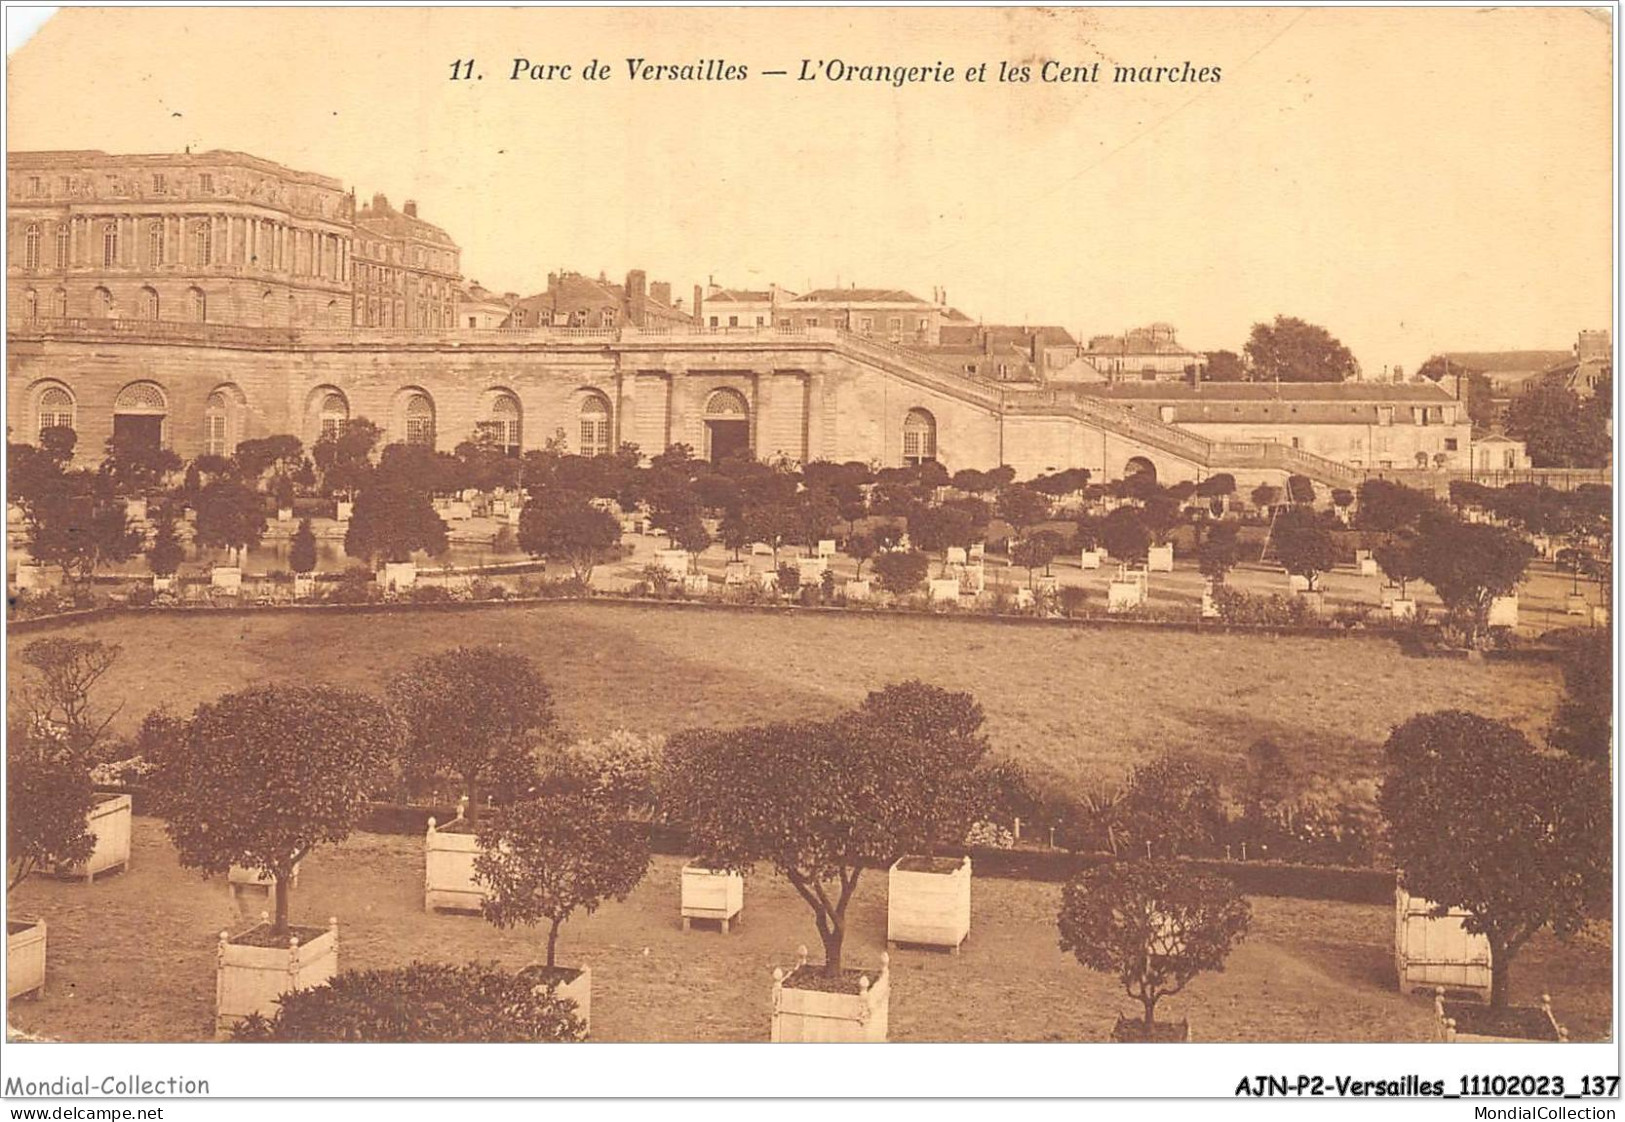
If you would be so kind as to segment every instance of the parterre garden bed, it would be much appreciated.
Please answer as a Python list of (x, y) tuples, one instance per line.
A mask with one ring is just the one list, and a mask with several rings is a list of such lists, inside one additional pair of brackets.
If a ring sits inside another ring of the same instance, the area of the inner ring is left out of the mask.
[[(696, 725), (727, 726), (780, 718), (830, 716), (887, 683), (916, 677), (947, 688), (972, 691), (984, 706), (995, 754), (1019, 759), (1039, 780), (1071, 786), (1116, 778), (1162, 751), (1185, 752), (1226, 780), (1242, 775), (1247, 746), (1268, 736), (1298, 774), (1346, 778), (1375, 775), (1381, 744), (1392, 727), (1417, 712), (1459, 707), (1511, 722), (1543, 738), (1561, 691), (1560, 669), (1552, 664), (1405, 659), (1392, 638), (1321, 639), (1088, 628), (1026, 628), (973, 619), (951, 621), (856, 614), (791, 615), (667, 610), (642, 605), (561, 603), (463, 613), (126, 615), (75, 626), (70, 633), (122, 644), (125, 653), (99, 689), (106, 707), (124, 703), (113, 730), (128, 735), (160, 698), (180, 713), (253, 681), (328, 682), (368, 690), (421, 654), (463, 643), (509, 643), (541, 665), (566, 727), (594, 736), (619, 727), (656, 734)], [(34, 637), (18, 635), (11, 651)]]
[[(185, 1041), (212, 1037), (215, 937), (220, 928), (244, 928), (222, 878), (208, 881), (178, 867), (160, 822), (137, 819), (131, 871), (94, 887), (34, 878), (12, 893), (12, 910), (46, 917), (52, 936), (45, 996), (11, 1003), (8, 1021), (22, 1031), (69, 1041)], [(772, 967), (793, 965), (797, 943), (819, 947), (809, 911), (785, 882), (761, 874), (750, 879), (748, 916), (727, 939), (683, 933), (678, 924), (679, 859), (660, 858), (628, 901), (570, 921), (560, 938), (559, 961), (594, 969), (593, 1039), (610, 1041), (765, 1041)], [(1204, 1041), (1427, 1041), (1432, 1031), (1432, 1001), (1399, 996), (1392, 979), (1392, 909), (1377, 906), (1256, 897), (1254, 929), (1221, 974), (1205, 976), (1158, 1011), (1172, 1021), (1190, 1017), (1195, 1035)], [(958, 958), (905, 950), (892, 954), (891, 1039), (901, 1041), (1108, 1040), (1118, 1014), (1136, 1011), (1113, 980), (1084, 970), (1056, 947), (1057, 885), (1010, 880), (979, 881), (973, 930)], [(383, 967), (412, 961), (494, 961), (515, 970), (545, 956), (544, 931), (499, 931), (479, 918), (423, 914), (421, 842), (409, 837), (361, 834), (309, 857), (294, 899), (295, 920), (313, 924), (339, 917), (341, 968)], [(1525, 952), (1514, 972), (1514, 1000), (1536, 1003), (1545, 988), (1575, 1039), (1597, 1039), (1609, 1031), (1612, 957), (1605, 929), (1564, 948), (1543, 934)], [(877, 969), (886, 931), (885, 875), (867, 872), (851, 910), (846, 965)]]

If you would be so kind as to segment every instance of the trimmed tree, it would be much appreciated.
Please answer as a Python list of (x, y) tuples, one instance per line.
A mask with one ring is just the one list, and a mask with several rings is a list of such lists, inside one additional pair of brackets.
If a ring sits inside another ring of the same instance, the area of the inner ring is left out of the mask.
[(184, 557), (184, 548), (179, 540), (174, 513), (167, 506), (157, 514), (153, 539), (147, 551), (148, 566), (154, 575), (163, 578), (172, 577), (177, 571)]
[(548, 490), (534, 498), (522, 509), (517, 542), (529, 554), (568, 564), (576, 580), (584, 585), (590, 582), (595, 566), (610, 559), (620, 540), (620, 524), (611, 514), (596, 507), (579, 495)]
[(423, 550), (431, 556), (443, 555), (448, 547), (446, 523), (437, 513), (427, 492), (394, 480), (378, 478), (364, 487), (356, 498), (353, 512), (345, 532), (344, 547), (347, 555), (371, 563), (379, 558), (390, 563), (409, 562), (414, 551)]
[(1593, 768), (1571, 758), (1539, 752), (1517, 728), (1470, 712), (1446, 711), (1415, 716), (1393, 731), (1385, 746), (1386, 775), (1379, 792), (1379, 806), (1387, 821), (1395, 858), (1408, 890), (1433, 902), (1441, 915), (1458, 909), (1469, 913), (1463, 927), (1488, 939), (1492, 960), (1491, 1006), (1506, 1007), (1511, 963), (1532, 935), (1549, 925), (1560, 938), (1570, 937), (1587, 919), (1586, 904), (1611, 878), (1611, 813), (1609, 784), (1598, 782)]
[(1433, 588), (1452, 615), (1468, 648), (1475, 648), (1488, 626), (1489, 609), (1493, 599), (1513, 594), (1535, 554), (1533, 546), (1514, 530), (1489, 525), (1462, 523), (1449, 516), (1423, 520), (1418, 562), (1421, 575)]
[(302, 575), (308, 575), (315, 570), (317, 563), (317, 544), (310, 519), (306, 518), (301, 520), (290, 542), (289, 563), (293, 572)]
[(616, 753), (599, 748), (592, 752), (556, 751), (545, 762), (536, 797), (502, 808), (488, 818), (477, 834), (480, 850), (474, 860), (475, 881), (488, 887), (481, 908), (486, 919), (499, 928), (545, 922), (548, 926), (546, 968), (556, 969), (556, 947), (560, 926), (578, 909), (590, 914), (606, 899), (624, 900), (646, 873), (650, 860), (649, 844), (642, 828), (628, 817), (637, 809), (638, 793), (648, 791), (647, 783), (629, 782)]
[(1372, 555), (1378, 566), (1390, 583), (1399, 586), (1401, 600), (1407, 597), (1408, 583), (1423, 576), (1421, 565), (1421, 552), (1415, 535), (1411, 533), (1400, 533), (1373, 549)]
[(1173, 860), (1136, 860), (1104, 864), (1081, 874), (1064, 886), (1058, 920), (1061, 950), (1071, 952), (1085, 968), (1117, 976), (1129, 996), (1142, 1004), (1141, 1037), (1148, 1041), (1156, 1039), (1154, 1012), (1161, 998), (1179, 993), (1201, 972), (1221, 972), (1232, 948), (1244, 938), (1250, 923), (1250, 908), (1229, 879), (1194, 872)]
[(404, 967), (342, 972), (322, 985), (282, 994), (273, 1018), (254, 1013), (234, 1026), (231, 1039), (241, 1042), (354, 1043), (482, 1043), (571, 1042), (582, 1040), (586, 1033), (571, 1000), (558, 998), (555, 987), (541, 987), (523, 973), (513, 974), (479, 963), (463, 965), (415, 962)]
[(1335, 566), (1339, 557), (1339, 551), (1334, 538), (1310, 509), (1295, 508), (1287, 511), (1276, 520), (1272, 533), (1272, 540), (1277, 557), (1288, 573), (1305, 578), (1310, 590), (1314, 590), (1319, 576)]
[(893, 550), (881, 554), (874, 560), (873, 567), (882, 589), (895, 595), (906, 595), (917, 591), (926, 577), (929, 569), (929, 560), (925, 554), (916, 550)]
[(1124, 838), (1125, 847), (1135, 856), (1174, 857), (1211, 845), (1224, 815), (1218, 789), (1212, 777), (1192, 763), (1166, 754), (1134, 769), (1122, 798), (1113, 809), (1113, 833)]
[(1099, 539), (1113, 558), (1125, 562), (1145, 562), (1151, 542), (1151, 535), (1142, 512), (1138, 508), (1124, 506), (1116, 509), (1107, 514), (1100, 526)]
[(225, 873), (233, 864), (257, 870), (275, 882), (275, 935), (288, 933), (292, 874), (297, 864), (318, 844), (342, 842), (353, 830), (370, 799), (386, 781), (399, 738), (398, 726), (383, 705), (370, 695), (330, 686), (256, 686), (199, 706), (190, 718), (169, 725), (169, 734), (156, 744), (152, 787), (182, 865), (209, 874)]
[(988, 746), (980, 731), (982, 711), (971, 697), (911, 681), (871, 694), (859, 709), (828, 721), (797, 721), (740, 729), (687, 731), (670, 738), (661, 797), (668, 816), (686, 828), (695, 847), (712, 867), (747, 874), (757, 863), (769, 864), (786, 878), (812, 910), (825, 953), (824, 973), (840, 975), (848, 909), (865, 867), (886, 867), (908, 853), (928, 852), (937, 842), (959, 843), (978, 814), (985, 785), (975, 770)]
[(876, 556), (878, 549), (878, 544), (871, 533), (855, 533), (848, 537), (844, 545), (844, 552), (856, 562), (856, 570), (855, 579), (861, 580), (863, 567), (867, 561)]
[(123, 706), (121, 702), (104, 713), (96, 709), (91, 698), (99, 682), (111, 671), (122, 653), (121, 645), (70, 635), (37, 638), (21, 650), (20, 661), (32, 671), (19, 685), (19, 708), (28, 714), (34, 726), (60, 737), (64, 746), (90, 765), (96, 762), (97, 747)]
[(228, 477), (214, 480), (202, 488), (196, 501), (195, 543), (201, 547), (233, 550), (238, 564), (247, 548), (257, 546), (263, 538), (267, 525), (261, 496), (252, 487), (238, 479)]
[(1198, 570), (1216, 586), (1224, 584), (1227, 575), (1239, 562), (1238, 528), (1231, 524), (1218, 524), (1211, 527), (1204, 536), (1198, 551)]
[(490, 647), (460, 647), (420, 658), (388, 682), (388, 703), (406, 726), (401, 755), (410, 777), (421, 779), (450, 774), (461, 782), (469, 822), (477, 824), (484, 795), (510, 800), (528, 792), (537, 777), (536, 751), (541, 741), (557, 729), (551, 693), (528, 656)]

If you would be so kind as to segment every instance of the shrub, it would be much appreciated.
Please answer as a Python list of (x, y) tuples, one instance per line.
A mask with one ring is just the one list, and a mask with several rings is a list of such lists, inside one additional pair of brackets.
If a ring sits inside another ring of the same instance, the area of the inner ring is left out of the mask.
[(780, 591), (786, 595), (791, 596), (795, 595), (800, 588), (800, 571), (798, 566), (788, 563), (781, 563), (776, 567), (777, 584)]
[(1063, 585), (1056, 592), (1061, 613), (1069, 618), (1081, 618), (1087, 615), (1089, 592), (1086, 587), (1074, 585)]
[(401, 968), (342, 972), (323, 985), (282, 995), (274, 1018), (253, 1014), (233, 1028), (233, 1039), (240, 1042), (369, 1043), (468, 1043), (581, 1041), (586, 1033), (571, 1000), (558, 998), (555, 986), (540, 986), (527, 977), (475, 963), (463, 966), (416, 962)]
[(873, 567), (882, 589), (895, 595), (906, 595), (919, 589), (928, 572), (929, 561), (924, 553), (912, 551), (892, 551), (882, 554), (874, 560)]
[(1267, 596), (1252, 594), (1224, 585), (1216, 585), (1213, 592), (1213, 600), (1222, 620), (1227, 623), (1257, 626), (1311, 626), (1320, 622), (1305, 598), (1275, 594)]

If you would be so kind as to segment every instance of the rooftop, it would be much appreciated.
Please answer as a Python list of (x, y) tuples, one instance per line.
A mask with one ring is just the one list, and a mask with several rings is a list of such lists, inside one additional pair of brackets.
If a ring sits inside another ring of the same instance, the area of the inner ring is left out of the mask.
[(903, 290), (853, 287), (815, 290), (796, 298), (795, 302), (839, 303), (852, 302), (875, 303), (912, 303), (926, 305), (926, 301)]
[(1172, 403), (1196, 401), (1243, 402), (1423, 403), (1440, 404), (1457, 400), (1449, 391), (1435, 383), (1371, 383), (1350, 381), (1338, 383), (1248, 383), (1204, 382), (1194, 386), (1184, 382), (1119, 382), (1088, 386), (1087, 395), (1115, 400)]

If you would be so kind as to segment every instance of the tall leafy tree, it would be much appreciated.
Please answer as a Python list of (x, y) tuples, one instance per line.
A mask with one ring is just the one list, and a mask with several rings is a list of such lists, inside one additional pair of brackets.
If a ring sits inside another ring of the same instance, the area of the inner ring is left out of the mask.
[(460, 780), (467, 803), (466, 818), (477, 824), (487, 794), (509, 801), (527, 792), (536, 780), (536, 752), (557, 729), (551, 693), (531, 660), (522, 654), (490, 647), (459, 647), (417, 659), (408, 669), (393, 677), (388, 684), (389, 703), (406, 728), (401, 754), (409, 774), (417, 779), (450, 774)]
[(335, 431), (324, 432), (312, 448), (312, 457), (321, 476), (325, 493), (353, 496), (360, 491), (372, 473), (373, 467), (371, 456), (383, 434), (377, 425), (362, 416), (350, 420)]
[(1245, 381), (1247, 373), (1241, 356), (1229, 349), (1206, 352), (1207, 363), (1204, 377), (1206, 381), (1228, 383)]
[(1487, 938), (1491, 951), (1491, 1006), (1506, 1007), (1511, 964), (1534, 933), (1550, 925), (1559, 937), (1571, 936), (1587, 918), (1587, 902), (1611, 876), (1611, 813), (1608, 784), (1598, 783), (1591, 767), (1570, 758), (1538, 752), (1518, 729), (1504, 723), (1458, 710), (1417, 715), (1394, 730), (1385, 747), (1386, 776), (1379, 791), (1379, 806), (1388, 823), (1395, 858), (1410, 892), (1432, 901), (1442, 912), (1459, 909), (1468, 913), (1464, 927)]
[(1587, 406), (1576, 393), (1560, 383), (1540, 381), (1515, 396), (1507, 408), (1504, 426), (1508, 435), (1524, 441), (1534, 467), (1599, 467), (1607, 462), (1612, 450), (1607, 413), (1602, 409)]
[(20, 677), (18, 701), (38, 728), (51, 730), (69, 750), (94, 763), (99, 746), (122, 707), (122, 703), (103, 710), (94, 699), (100, 684), (116, 665), (123, 651), (120, 645), (74, 635), (53, 635), (33, 640), (22, 649), (19, 660), (28, 671)]
[(1549, 738), (1553, 745), (1578, 758), (1606, 765), (1611, 761), (1613, 700), (1612, 679), (1612, 645), (1609, 630), (1600, 628), (1584, 633), (1569, 646), (1563, 661), (1565, 694), (1556, 714)]
[(1116, 560), (1128, 562), (1145, 562), (1151, 542), (1151, 534), (1147, 526), (1143, 512), (1133, 507), (1123, 506), (1109, 512), (1100, 525), (1100, 539), (1111, 556)]
[(1221, 971), (1232, 948), (1244, 938), (1250, 924), (1250, 908), (1229, 879), (1191, 871), (1172, 859), (1115, 861), (1082, 873), (1064, 886), (1058, 920), (1061, 950), (1070, 952), (1088, 969), (1117, 976), (1126, 993), (1142, 1005), (1141, 1034), (1145, 1040), (1155, 1039), (1155, 1007), (1162, 998), (1181, 992), (1199, 973)]
[(697, 730), (676, 734), (668, 743), (661, 799), (668, 815), (683, 825), (712, 866), (746, 873), (756, 864), (769, 864), (786, 878), (812, 911), (825, 953), (825, 973), (840, 975), (848, 909), (865, 867), (888, 865), (906, 854), (927, 851), (937, 842), (958, 841), (981, 810), (977, 802), (986, 788), (976, 770), (987, 749), (980, 708), (971, 697), (910, 681), (870, 695), (858, 710), (824, 722), (801, 721), (727, 730)]
[(106, 476), (83, 470), (64, 472), (44, 481), (43, 489), (34, 494), (25, 509), (28, 519), (29, 553), (36, 562), (58, 567), (67, 580), (87, 583), (102, 566), (126, 561), (140, 552), (144, 536), (129, 524), (125, 501), (115, 494)]
[(1349, 349), (1322, 327), (1294, 317), (1276, 316), (1272, 323), (1254, 325), (1244, 350), (1255, 381), (1312, 382), (1342, 382), (1358, 373), (1358, 365)]
[(99, 471), (113, 494), (122, 497), (139, 497), (149, 495), (161, 489), (167, 476), (181, 467), (181, 460), (173, 451), (136, 436), (120, 434), (108, 438)]
[(1475, 646), (1487, 629), (1490, 604), (1496, 598), (1513, 594), (1534, 556), (1534, 549), (1517, 531), (1489, 525), (1464, 523), (1447, 516), (1425, 520), (1419, 540), (1418, 568), (1422, 577), (1430, 584), (1451, 613), (1469, 648)]
[(296, 866), (316, 845), (341, 843), (357, 825), (368, 801), (386, 780), (399, 741), (399, 726), (378, 700), (366, 694), (329, 686), (280, 685), (251, 687), (199, 706), (189, 719), (168, 724), (167, 735), (156, 739), (153, 783), (166, 829), (184, 867), (224, 874), (233, 864), (259, 870), (275, 883), (274, 934), (288, 933), (292, 875)]

